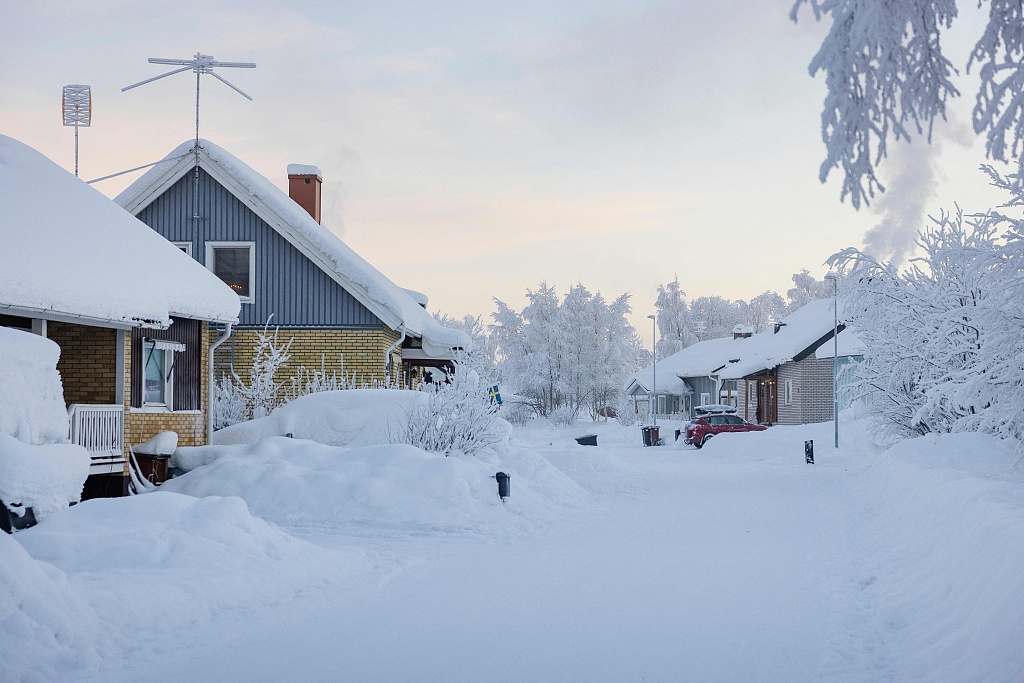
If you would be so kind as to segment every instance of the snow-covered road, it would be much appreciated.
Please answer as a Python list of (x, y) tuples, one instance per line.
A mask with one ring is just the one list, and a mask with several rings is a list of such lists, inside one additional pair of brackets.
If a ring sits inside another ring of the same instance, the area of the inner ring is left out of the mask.
[[(849, 572), (847, 470), (835, 465), (754, 468), (716, 463), (691, 450), (623, 448), (619, 453), (629, 468), (606, 476), (601, 486), (626, 492), (537, 536), (454, 544), (423, 536), (389, 541), (393, 555), (424, 558), (423, 563), (400, 572), (381, 589), (323, 596), (315, 610), (283, 620), (271, 610), (256, 624), (209, 624), (209, 648), (162, 659), (159, 680), (397, 680), (446, 681), (813, 680), (830, 627), (829, 590)], [(217, 632), (233, 633), (227, 650)]]
[[(251, 452), (245, 462), (264, 474), (239, 486), (228, 462), (202, 476), (206, 486), (238, 486), (253, 514), (277, 517), (278, 529), (248, 517), (238, 498), (195, 498), (162, 492), (126, 501), (84, 505), (20, 537), (31, 554), (67, 574), (68, 605), (85, 598), (97, 612), (98, 654), (63, 655), (37, 680), (126, 681), (844, 681), (992, 681), (1010, 683), (1024, 680), (1024, 656), (1017, 645), (1024, 632), (1024, 486), (1010, 449), (989, 438), (966, 435), (912, 441), (882, 455), (862, 442), (837, 452), (829, 447), (830, 425), (779, 429), (714, 441), (705, 448), (640, 448), (633, 432), (607, 426), (599, 450), (576, 446), (567, 432), (526, 430), (517, 438), (512, 497), (504, 507), (490, 502), (492, 478), (483, 499), (465, 499), (458, 482), (473, 481), (490, 464), (439, 462), (462, 479), (437, 478), (435, 461), (410, 453), (404, 480), (394, 458), (378, 451), (347, 465), (397, 508), (388, 520), (311, 524), (317, 504), (281, 511), (266, 503), (267, 492), (287, 481), (293, 494), (310, 496), (302, 481), (328, 488), (350, 469), (304, 470), (295, 463), (332, 467), (330, 453), (284, 439)], [(104, 538), (113, 515), (150, 516), (134, 527), (135, 544), (106, 561), (122, 541)], [(364, 467), (383, 457), (382, 479), (402, 486), (385, 490)], [(815, 437), (819, 462), (804, 465), (802, 443)], [(400, 521), (411, 511), (432, 521), (417, 525)], [(442, 491), (464, 507), (428, 500)], [(412, 494), (412, 483), (429, 479), (428, 493)], [(344, 505), (331, 511), (337, 520), (356, 513)], [(561, 508), (550, 498), (560, 495), (573, 499)], [(117, 599), (129, 606), (103, 613)], [(140, 568), (125, 573), (126, 560)]]

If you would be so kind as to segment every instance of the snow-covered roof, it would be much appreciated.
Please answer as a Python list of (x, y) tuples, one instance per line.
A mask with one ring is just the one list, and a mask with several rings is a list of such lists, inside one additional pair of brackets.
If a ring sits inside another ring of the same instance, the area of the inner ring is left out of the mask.
[[(865, 354), (865, 347), (862, 341), (855, 331), (850, 329), (843, 329), (837, 337), (838, 355), (840, 358), (848, 356), (858, 356)], [(821, 359), (834, 358), (834, 345), (831, 340), (818, 348), (815, 352), (815, 357)]]
[[(624, 390), (628, 393), (636, 393), (637, 388), (642, 393), (651, 393), (654, 388), (658, 394), (681, 395), (693, 394), (693, 389), (683, 380), (674, 374), (659, 372), (656, 379), (653, 372), (653, 366), (649, 366), (633, 375)], [(655, 387), (655, 379), (658, 380)], [(659, 362), (659, 371), (661, 366)]]
[[(727, 337), (703, 341), (685, 348), (678, 352), (657, 361), (657, 377), (659, 390), (664, 386), (668, 387), (670, 381), (675, 380), (679, 383), (685, 384), (681, 378), (690, 377), (704, 377), (713, 374), (733, 359), (739, 358), (749, 339)], [(648, 366), (633, 375), (627, 383), (626, 392), (634, 381), (648, 390), (653, 379), (653, 366)], [(668, 392), (683, 394), (693, 392), (686, 384), (687, 391)]]
[[(397, 330), (404, 327), (408, 334), (421, 339), (425, 350), (436, 357), (450, 354), (453, 348), (470, 348), (470, 337), (463, 332), (442, 326), (407, 293), (357, 254), (336, 235), (316, 221), (284, 192), (266, 178), (222, 148), (206, 140), (200, 140), (199, 165), (331, 276), (388, 326)], [(183, 143), (169, 153), (163, 162), (156, 165), (116, 197), (114, 201), (135, 215), (194, 167), (194, 142), (190, 140)]]
[(833, 302), (830, 298), (810, 302), (786, 317), (781, 321), (782, 325), (777, 332), (771, 327), (749, 338), (738, 362), (728, 364), (719, 374), (721, 379), (737, 379), (772, 368), (792, 360), (798, 355), (807, 350), (824, 337), (831, 334), (834, 323)]
[(237, 319), (240, 305), (237, 295), (218, 278), (122, 208), (32, 148), (0, 134), (0, 259), (0, 312), (13, 309), (24, 314), (36, 313), (41, 316), (65, 316), (126, 325), (169, 325), (171, 315), (232, 323)]

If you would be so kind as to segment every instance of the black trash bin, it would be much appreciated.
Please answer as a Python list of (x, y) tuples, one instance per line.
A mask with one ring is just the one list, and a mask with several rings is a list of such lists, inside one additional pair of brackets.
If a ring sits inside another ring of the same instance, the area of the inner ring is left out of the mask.
[(579, 445), (590, 446), (598, 446), (597, 439), (599, 437), (595, 434), (577, 437), (575, 440)]
[(655, 446), (660, 445), (659, 428), (658, 426), (647, 426), (642, 427), (643, 441), (644, 446)]

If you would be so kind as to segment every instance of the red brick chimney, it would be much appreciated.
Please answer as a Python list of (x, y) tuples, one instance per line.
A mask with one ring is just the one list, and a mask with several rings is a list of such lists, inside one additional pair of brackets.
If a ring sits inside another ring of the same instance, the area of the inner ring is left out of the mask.
[(315, 166), (299, 164), (289, 164), (287, 169), (289, 184), (289, 196), (312, 216), (317, 223), (321, 223), (321, 193), (322, 175), (319, 168)]

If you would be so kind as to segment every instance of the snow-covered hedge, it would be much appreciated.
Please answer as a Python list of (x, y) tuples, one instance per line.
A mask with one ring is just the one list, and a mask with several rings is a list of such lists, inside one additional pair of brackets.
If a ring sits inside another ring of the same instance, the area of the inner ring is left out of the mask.
[(269, 416), (230, 426), (215, 432), (210, 442), (217, 445), (254, 444), (265, 437), (291, 434), (294, 438), (305, 439), (328, 445), (353, 447), (391, 443), (405, 427), (408, 416), (416, 406), (425, 403), (428, 397), (423, 392), (386, 389), (360, 389), (352, 390), (319, 392), (300, 397), (276, 408)]

